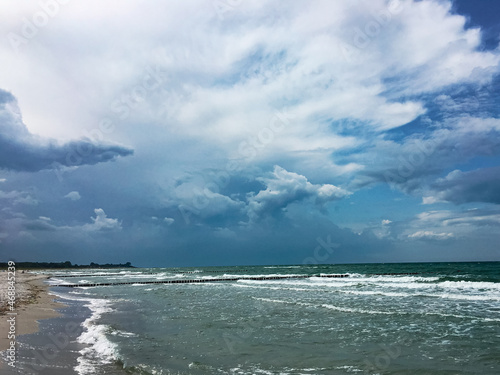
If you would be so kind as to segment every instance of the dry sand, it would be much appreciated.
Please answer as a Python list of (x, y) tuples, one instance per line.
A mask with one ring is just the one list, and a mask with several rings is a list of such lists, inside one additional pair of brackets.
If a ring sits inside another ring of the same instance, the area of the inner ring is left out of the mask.
[[(8, 339), (9, 323), (7, 319), (12, 317), (6, 313), (17, 313), (16, 318), (16, 336), (38, 332), (38, 320), (56, 317), (60, 315), (55, 309), (65, 306), (63, 304), (54, 302), (54, 296), (48, 294), (48, 286), (43, 281), (50, 276), (33, 274), (16, 270), (16, 278), (15, 282), (16, 292), (16, 302), (14, 311), (8, 310), (7, 298), (8, 286), (7, 280), (8, 272), (0, 272), (0, 351), (8, 349), (10, 340)], [(0, 369), (4, 366), (0, 360)]]

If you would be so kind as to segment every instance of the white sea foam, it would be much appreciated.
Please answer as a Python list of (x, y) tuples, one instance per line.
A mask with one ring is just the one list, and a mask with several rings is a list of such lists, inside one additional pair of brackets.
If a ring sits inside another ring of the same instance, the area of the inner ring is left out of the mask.
[[(274, 375), (275, 373), (270, 371), (261, 369), (256, 367), (252, 367), (252, 368), (247, 370), (239, 367), (234, 368), (230, 369), (230, 374), (235, 375), (255, 375), (259, 374), (264, 375)], [(280, 371), (279, 375), (289, 375), (290, 373), (288, 372), (284, 372)]]
[(289, 304), (301, 306), (305, 306), (315, 308), (321, 307), (342, 312), (355, 313), (369, 314), (388, 315), (394, 315), (395, 312), (368, 310), (353, 308), (349, 308), (336, 306), (331, 304), (316, 304), (301, 302), (292, 301), (288, 301), (273, 299), (266, 298), (254, 297), (254, 299), (263, 301), (276, 303)]
[[(243, 278), (241, 279), (250, 278), (258, 278), (263, 277), (261, 278), (278, 277), (284, 277), (282, 276), (291, 277), (300, 277), (305, 275), (299, 274), (278, 274), (274, 273), (276, 274), (223, 274), (222, 277), (235, 278)], [(270, 280), (268, 281), (272, 281), (276, 282), (280, 280)], [(261, 280), (264, 281), (266, 280)]]
[(269, 284), (275, 285), (298, 286), (306, 286), (312, 288), (320, 286), (325, 287), (344, 287), (355, 286), (359, 284), (358, 282), (349, 281), (346, 279), (330, 279), (315, 277), (317, 278), (312, 278), (297, 280), (293, 279), (271, 280), (239, 280), (239, 282), (244, 283), (252, 284), (271, 285)]
[[(284, 287), (261, 286), (255, 285), (242, 285), (241, 283), (232, 284), (236, 287), (260, 289), (277, 290), (282, 290), (301, 291), (308, 291), (311, 289), (304, 288)], [(246, 280), (245, 283), (247, 282)]]
[(296, 368), (285, 368), (279, 371), (279, 373), (273, 371), (262, 369), (253, 365), (252, 367), (245, 369), (240, 367), (236, 367), (229, 370), (229, 374), (234, 375), (289, 375), (293, 374), (302, 375), (310, 375), (315, 372), (327, 370), (324, 368), (306, 368), (302, 369)]
[(325, 303), (317, 304), (302, 302), (281, 300), (268, 298), (252, 297), (257, 300), (274, 303), (286, 304), (316, 308), (324, 308), (341, 312), (363, 314), (386, 315), (416, 314), (429, 315), (458, 318), (459, 319), (474, 320), (486, 322), (500, 322), (500, 318), (482, 317), (445, 313), (439, 312), (417, 311), (413, 312), (399, 311), (390, 312), (392, 311), (368, 310), (364, 309), (343, 307)]
[[(498, 285), (494, 283), (464, 282), (451, 282), (433, 283), (411, 282), (406, 281), (401, 283), (385, 282), (380, 285), (371, 285), (376, 289), (368, 290), (350, 290), (349, 287), (357, 287), (361, 286), (366, 287), (366, 284), (355, 283), (347, 281), (346, 279), (326, 280), (322, 278), (312, 278), (308, 280), (239, 280), (235, 286), (242, 287), (249, 287), (257, 289), (304, 291), (311, 291), (319, 288), (336, 288), (341, 293), (355, 295), (377, 295), (391, 297), (410, 297), (419, 296), (439, 298), (445, 298), (457, 300), (482, 301), (500, 301), (500, 293), (497, 293)], [(411, 290), (412, 292), (404, 291)]]
[(114, 336), (130, 337), (134, 337), (137, 336), (136, 334), (129, 332), (118, 330), (113, 330), (110, 334)]
[(51, 277), (50, 279), (46, 280), (46, 282), (50, 285), (55, 285), (68, 284), (72, 284), (66, 280)]
[(438, 312), (422, 312), (422, 314), (427, 315), (432, 315), (444, 317), (451, 317), (461, 319), (474, 320), (486, 322), (500, 322), (500, 318), (480, 317), (471, 316), (455, 314), (442, 313)]
[(393, 292), (373, 291), (351, 291), (347, 290), (349, 291), (340, 291), (340, 292), (345, 294), (360, 295), (378, 295), (392, 297), (411, 297), (415, 295), (408, 293)]
[(381, 275), (375, 275), (370, 277), (362, 276), (353, 277), (356, 281), (366, 283), (386, 283), (390, 282), (397, 283), (420, 282), (420, 283), (431, 282), (439, 281), (439, 277), (434, 277), (412, 276), (403, 276)]
[[(78, 301), (84, 301), (88, 303), (84, 305), (91, 310), (91, 315), (82, 324), (84, 331), (77, 339), (78, 342), (89, 345), (80, 351), (81, 356), (77, 359), (78, 363), (74, 370), (80, 375), (91, 375), (99, 373), (98, 370), (100, 364), (105, 363), (110, 363), (117, 358), (117, 346), (106, 338), (106, 333), (111, 332), (110, 326), (97, 324), (97, 322), (103, 314), (113, 311), (108, 300), (92, 298), (80, 296), (90, 294), (85, 292), (76, 292), (74, 289), (68, 292), (55, 292), (51, 290), (50, 294), (54, 295), (60, 298)], [(117, 335), (132, 335), (134, 334), (118, 331)], [(89, 288), (78, 288), (77, 290), (87, 289)]]
[(457, 289), (466, 290), (481, 290), (488, 291), (488, 290), (500, 292), (500, 283), (486, 282), (462, 281), (444, 281), (438, 284), (438, 285), (445, 288)]
[(106, 338), (106, 333), (110, 330), (110, 326), (96, 323), (103, 314), (113, 311), (109, 305), (109, 301), (101, 299), (90, 299), (86, 306), (89, 307), (92, 313), (90, 317), (83, 322), (84, 332), (78, 337), (77, 341), (88, 346), (80, 351), (81, 356), (78, 359), (78, 364), (75, 368), (79, 375), (83, 375), (98, 374), (98, 369), (100, 364), (110, 363), (118, 358), (117, 353), (117, 346)]
[(111, 275), (107, 277), (108, 280), (112, 280), (123, 281), (130, 279), (132, 280), (135, 279), (150, 279), (158, 277), (158, 274), (145, 274), (136, 273), (132, 274), (116, 275)]
[(363, 372), (365, 371), (354, 366), (353, 366), (343, 365), (345, 366), (340, 366), (335, 368), (338, 369), (345, 370), (347, 372)]
[(401, 283), (387, 282), (377, 286), (385, 290), (392, 289), (392, 291), (411, 290), (413, 295), (461, 300), (482, 301), (500, 301), (500, 284), (489, 282), (455, 281), (445, 281), (441, 282), (428, 283), (416, 282), (405, 282)]
[(77, 288), (72, 288), (74, 289), (68, 292), (69, 294), (78, 295), (91, 295), (91, 293), (85, 292), (81, 292), (81, 288), (75, 289)]
[(436, 294), (430, 293), (428, 294), (419, 294), (421, 295), (429, 297), (435, 297), (439, 298), (459, 300), (476, 301), (500, 301), (500, 296), (482, 295), (472, 295), (462, 294), (446, 293)]
[(49, 295), (53, 295), (59, 298), (63, 299), (79, 301), (84, 300), (82, 301), (86, 301), (89, 299), (75, 296), (81, 293), (75, 293), (75, 291), (74, 290), (66, 291), (57, 291), (57, 292), (51, 289), (49, 291)]

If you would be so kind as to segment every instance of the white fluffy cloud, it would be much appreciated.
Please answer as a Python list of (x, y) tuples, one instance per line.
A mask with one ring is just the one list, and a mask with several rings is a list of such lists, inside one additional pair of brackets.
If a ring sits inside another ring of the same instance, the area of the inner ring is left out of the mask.
[(78, 191), (71, 191), (71, 192), (64, 196), (64, 198), (67, 198), (73, 201), (76, 201), (81, 199), (81, 197)]
[(500, 225), (500, 213), (498, 208), (492, 207), (486, 208), (467, 209), (455, 211), (447, 210), (435, 210), (422, 212), (414, 217), (414, 218), (397, 229), (400, 239), (406, 238), (412, 240), (416, 240), (420, 239), (427, 240), (463, 239), (478, 233), (486, 234), (491, 232), (495, 233)]
[[(295, 118), (264, 147), (256, 147), (259, 156), (277, 164), (279, 157), (298, 158), (299, 172), (305, 174), (308, 159), (330, 166), (332, 172), (339, 168), (330, 157), (332, 151), (359, 146), (360, 140), (355, 137), (337, 132), (338, 122), (347, 118), (372, 132), (384, 131), (404, 125), (427, 111), (422, 102), (410, 95), (434, 92), (449, 85), (488, 79), (498, 71), (499, 55), (497, 51), (478, 51), (481, 41), (479, 29), (465, 29), (466, 17), (451, 14), (451, 3), (446, 1), (396, 1), (372, 0), (355, 3), (351, 1), (290, 2), (284, 7), (268, 1), (244, 2), (220, 15), (209, 2), (154, 2), (154, 10), (140, 2), (121, 3), (119, 12), (111, 6), (102, 6), (99, 2), (73, 3), (62, 6), (57, 15), (16, 54), (9, 42), (1, 45), (5, 75), (0, 72), (0, 78), (22, 101), (27, 125), (36, 133), (63, 138), (82, 136), (82, 128), (89, 135), (99, 134), (99, 121), (109, 118), (119, 124), (114, 131), (95, 137), (139, 142), (148, 134), (135, 125), (137, 119), (164, 127), (166, 132), (173, 132), (214, 144), (231, 157), (241, 157), (237, 148), (243, 140), (258, 137), (261, 130), (267, 127), (277, 111), (287, 110)], [(10, 21), (1, 26), (2, 35), (21, 32), (23, 15), (30, 19), (39, 6), (17, 8), (0, 5), (2, 13)], [(93, 49), (67, 47), (91, 42)], [(73, 90), (67, 82), (78, 84), (79, 90)], [(45, 74), (27, 74), (35, 68)], [(109, 18), (124, 21), (110, 23)], [(89, 117), (89, 113), (98, 113), (97, 117)]]
[(163, 221), (169, 226), (173, 224), (175, 221), (175, 219), (169, 217), (165, 217)]
[(418, 240), (445, 240), (454, 237), (453, 233), (438, 233), (431, 231), (419, 231), (412, 234), (408, 235), (408, 238)]
[(84, 224), (83, 229), (90, 231), (113, 230), (121, 230), (122, 228), (121, 222), (118, 221), (118, 219), (108, 218), (104, 210), (100, 208), (96, 208), (94, 211), (96, 216), (91, 218), (92, 222), (91, 224)]
[(286, 171), (283, 167), (275, 166), (273, 171), (269, 177), (262, 177), (257, 179), (265, 185), (266, 189), (260, 191), (256, 194), (249, 195), (248, 200), (247, 212), (250, 219), (254, 220), (263, 215), (272, 214), (286, 208), (289, 204), (302, 201), (307, 199), (311, 199), (317, 204), (321, 205), (325, 203), (343, 198), (351, 193), (337, 186), (326, 184), (311, 184), (306, 177), (295, 173)]

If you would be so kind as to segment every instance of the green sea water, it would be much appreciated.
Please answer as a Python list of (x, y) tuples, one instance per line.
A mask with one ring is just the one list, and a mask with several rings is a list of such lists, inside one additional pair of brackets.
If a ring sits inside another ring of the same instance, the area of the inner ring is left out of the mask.
[[(119, 270), (67, 271), (63, 277), (51, 279), (52, 284), (75, 283), (82, 286), (77, 288), (52, 287), (61, 298), (79, 301), (91, 311), (83, 324), (84, 331), (77, 340), (86, 347), (80, 352), (76, 372), (80, 374), (406, 374), (500, 374), (500, 262), (485, 263), (434, 263), (322, 265), (127, 269)], [(86, 287), (90, 283), (104, 283), (154, 281), (166, 280), (203, 280), (208, 282), (188, 284), (140, 284)], [(304, 276), (308, 277), (277, 280), (250, 280), (245, 278), (259, 276), (266, 277), (274, 275)], [(320, 277), (331, 274), (349, 274), (344, 278)], [(241, 278), (233, 281), (211, 281), (216, 278)]]

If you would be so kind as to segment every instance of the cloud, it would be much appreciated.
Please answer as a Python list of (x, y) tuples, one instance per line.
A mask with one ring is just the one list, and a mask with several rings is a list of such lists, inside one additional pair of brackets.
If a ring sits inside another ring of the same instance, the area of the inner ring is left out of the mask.
[[(443, 198), (438, 196), (434, 197), (429, 191), (436, 190), (437, 196), (440, 189), (445, 190), (452, 187), (449, 181), (435, 179), (442, 173), (458, 163), (467, 162), (479, 156), (492, 156), (500, 154), (500, 119), (492, 118), (479, 118), (461, 115), (460, 117), (449, 118), (441, 122), (433, 123), (425, 135), (418, 133), (407, 136), (399, 140), (380, 137), (375, 140), (372, 146), (365, 151), (349, 156), (350, 160), (366, 166), (364, 170), (360, 171), (351, 183), (352, 189), (358, 189), (379, 182), (387, 183), (392, 187), (400, 189), (406, 193), (425, 196), (425, 203), (433, 203), (438, 198)], [(470, 201), (475, 194), (475, 199), (483, 199), (495, 202), (494, 192), (482, 191), (489, 196), (479, 197), (481, 187), (487, 189), (494, 187), (498, 178), (498, 169), (490, 168), (470, 174), (482, 180), (482, 185), (468, 188), (475, 189), (475, 193), (469, 190), (461, 192), (469, 195), (469, 199), (463, 195), (461, 202)], [(455, 182), (459, 183), (458, 190), (462, 184), (466, 184), (465, 177), (460, 180), (455, 175)], [(471, 181), (468, 185), (475, 184)]]
[(442, 201), (452, 202), (458, 204), (470, 202), (482, 202), (500, 204), (500, 167), (492, 167), (490, 168), (483, 168), (467, 172), (463, 172), (459, 170), (455, 170), (449, 173), (445, 178), (439, 179), (431, 186), (433, 192), (423, 203), (432, 203)]
[(78, 191), (73, 191), (64, 196), (64, 198), (67, 198), (73, 201), (76, 201), (81, 199), (81, 197)]
[(390, 225), (392, 221), (387, 219), (383, 219), (380, 224), (376, 224), (372, 226), (369, 226), (365, 228), (360, 232), (370, 233), (370, 230), (378, 239), (390, 238), (392, 226)]
[[(273, 109), (281, 109), (285, 104), (294, 117), (292, 123), (286, 126), (273, 143), (282, 152), (289, 150), (334, 148), (335, 142), (330, 126), (334, 122), (345, 119), (356, 121), (364, 128), (376, 131), (385, 131), (397, 128), (412, 121), (426, 112), (423, 102), (416, 97), (423, 92), (433, 92), (449, 85), (468, 82), (478, 75), (491, 76), (500, 59), (496, 53), (475, 51), (480, 45), (480, 32), (476, 29), (465, 29), (465, 17), (450, 14), (451, 4), (443, 2), (405, 2), (396, 10), (383, 1), (370, 1), (355, 9), (349, 2), (318, 2), (302, 8), (296, 4), (274, 18), (278, 22), (266, 23), (270, 9), (262, 4), (250, 10), (248, 16), (262, 21), (257, 28), (253, 23), (239, 26), (241, 36), (232, 37), (221, 34), (221, 30), (214, 30), (215, 37), (224, 39), (225, 44), (216, 48), (212, 53), (220, 56), (223, 52), (226, 59), (222, 60), (220, 84), (213, 87), (192, 87), (189, 103), (181, 104), (176, 120), (185, 125), (187, 131), (210, 140), (218, 139), (226, 143), (232, 139), (247, 135), (256, 136), (260, 127), (268, 122)], [(190, 66), (197, 74), (206, 75), (210, 70), (203, 67), (202, 62), (209, 58), (208, 53)], [(345, 47), (354, 53), (345, 55)], [(370, 33), (370, 27), (375, 27), (376, 33)], [(425, 20), (425, 31), (422, 27), (421, 19)], [(337, 142), (344, 138), (337, 134)], [(318, 24), (311, 20), (321, 20)]]
[(194, 175), (180, 178), (175, 184), (170, 193), (171, 199), (170, 205), (175, 205), (182, 214), (185, 220), (189, 222), (189, 217), (193, 215), (200, 218), (211, 218), (222, 215), (228, 218), (239, 215), (245, 206), (244, 202), (226, 195), (219, 191), (220, 187), (213, 176), (206, 176), (202, 173)]
[(23, 224), (25, 229), (32, 231), (44, 231), (53, 232), (59, 229), (57, 226), (53, 225), (50, 223), (50, 219), (45, 217), (39, 217), (38, 219), (34, 220), (26, 220)]
[(116, 219), (108, 218), (103, 209), (97, 207), (94, 211), (96, 216), (91, 218), (93, 222), (92, 224), (84, 224), (83, 229), (90, 231), (102, 231), (121, 230), (122, 228), (121, 222)]
[(500, 214), (486, 213), (485, 215), (481, 215), (479, 212), (475, 212), (474, 215), (469, 215), (464, 217), (460, 217), (450, 218), (444, 221), (443, 224), (449, 226), (483, 226), (500, 226)]
[(483, 239), (495, 237), (500, 225), (500, 209), (496, 207), (488, 208), (464, 209), (459, 211), (447, 210), (438, 210), (426, 211), (416, 215), (414, 218), (408, 221), (391, 224), (394, 236), (400, 239), (432, 239), (439, 240), (451, 238), (460, 238), (461, 240), (476, 236)]
[(352, 193), (336, 186), (328, 184), (311, 184), (306, 177), (296, 173), (290, 172), (279, 166), (275, 166), (273, 171), (269, 177), (260, 177), (256, 179), (266, 185), (266, 189), (260, 191), (256, 194), (250, 193), (247, 199), (248, 203), (247, 212), (250, 219), (254, 220), (261, 216), (276, 213), (293, 203), (302, 201), (308, 199), (312, 199), (317, 205), (323, 205), (328, 202), (344, 198)]
[(173, 224), (175, 221), (175, 219), (169, 217), (165, 217), (163, 221), (169, 226)]
[(29, 205), (33, 206), (38, 204), (39, 203), (37, 199), (33, 198), (31, 194), (27, 192), (20, 191), (16, 191), (16, 190), (8, 192), (2, 191), (0, 189), (0, 199), (4, 199), (8, 201), (10, 204), (15, 205), (20, 204)]
[(7, 218), (3, 218), (2, 222), (4, 229), (5, 227), (8, 231), (12, 240), (31, 232), (30, 238), (35, 239), (41, 237), (47, 239), (47, 237), (43, 237), (45, 233), (49, 233), (53, 240), (58, 239), (63, 242), (72, 239), (72, 241), (80, 241), (92, 239), (95, 232), (105, 232), (109, 233), (114, 232), (121, 231), (122, 227), (122, 223), (118, 219), (108, 218), (103, 209), (99, 208), (94, 210), (96, 216), (91, 218), (92, 223), (88, 223), (73, 225), (62, 225), (53, 221), (52, 219), (46, 216), (40, 216), (35, 219), (28, 218), (24, 215), (12, 214)]
[(236, 232), (233, 231), (228, 228), (224, 228), (218, 227), (220, 228), (216, 228), (214, 232), (214, 236), (221, 238), (230, 239), (235, 239), (238, 237), (237, 236)]
[(133, 154), (133, 150), (122, 146), (97, 143), (87, 139), (76, 140), (62, 143), (49, 139), (45, 139), (31, 134), (22, 120), (21, 114), (16, 100), (12, 94), (0, 89), (0, 169), (34, 172), (45, 169), (55, 169), (62, 166), (71, 167), (82, 165), (90, 165), (113, 160), (120, 156), (125, 156)]
[[(304, 175), (312, 164), (341, 174), (346, 164), (338, 165), (331, 155), (334, 151), (350, 149), (364, 143), (363, 132), (381, 133), (396, 129), (429, 112), (423, 94), (434, 93), (450, 86), (476, 82), (480, 76), (486, 81), (498, 71), (498, 52), (482, 51), (480, 30), (466, 28), (466, 17), (452, 14), (450, 1), (404, 1), (393, 7), (388, 1), (374, 0), (357, 7), (349, 1), (303, 3), (295, 1), (286, 11), (265, 1), (254, 4), (240, 4), (235, 11), (225, 14), (223, 23), (209, 3), (196, 9), (198, 16), (189, 17), (194, 8), (191, 3), (157, 5), (157, 14), (168, 15), (169, 22), (160, 21), (157, 15), (134, 3), (124, 7), (118, 16), (99, 7), (103, 18), (95, 19), (88, 10), (78, 6), (67, 9), (64, 26), (84, 22), (98, 31), (106, 17), (115, 17), (114, 33), (96, 36), (78, 29), (66, 35), (47, 29), (45, 36), (53, 42), (52, 61), (69, 61), (64, 70), (57, 64), (49, 64), (41, 57), (34, 62), (42, 65), (58, 83), (51, 86), (51, 93), (40, 98), (26, 88), (22, 93), (23, 100), (42, 122), (36, 128), (69, 134), (79, 132), (88, 125), (80, 119), (89, 108), (95, 108), (98, 113), (109, 113), (124, 121), (128, 139), (146, 142), (147, 132), (137, 131), (137, 121), (163, 126), (166, 131), (211, 144), (230, 157), (239, 156), (238, 146), (249, 139), (257, 140), (257, 159), (280, 165)], [(160, 77), (158, 90), (147, 90), (140, 101), (133, 98), (132, 89), (143, 83), (152, 66)], [(76, 44), (90, 37), (97, 49), (95, 59), (103, 62), (104, 66), (92, 66), (85, 48), (79, 51), (68, 51), (67, 44)], [(295, 117), (278, 132), (269, 133), (269, 126), (275, 113), (284, 109)], [(129, 35), (129, 30), (121, 21), (140, 25), (143, 32), (130, 38), (116, 38), (111, 35)], [(64, 100), (57, 117), (64, 126), (51, 124), (49, 120), (55, 117), (53, 96)], [(131, 44), (143, 47), (144, 53), (132, 54), (125, 60), (121, 53), (104, 51), (131, 51)], [(356, 125), (354, 135), (344, 131), (339, 123), (346, 120)], [(65, 96), (67, 82), (78, 82), (79, 91)], [(45, 87), (48, 78), (37, 77), (32, 86)], [(12, 67), (13, 82), (22, 80), (23, 74)], [(353, 163), (345, 171), (359, 170), (362, 164)], [(294, 160), (293, 165), (285, 165), (280, 159)], [(86, 108), (74, 108), (81, 102), (87, 103)], [(95, 95), (96, 87), (102, 88), (102, 95)], [(106, 74), (112, 68), (114, 75)]]
[(439, 221), (443, 226), (452, 227), (456, 227), (461, 231), (468, 228), (475, 227), (490, 226), (495, 227), (500, 225), (500, 208), (497, 206), (490, 208), (475, 208), (456, 212), (447, 210), (439, 211), (432, 211), (418, 215), (419, 219), (427, 221)]
[[(315, 237), (344, 238), (345, 261), (361, 260), (369, 247), (385, 261), (434, 255), (441, 246), (453, 259), (459, 246), (463, 254), (470, 254), (470, 244), (481, 238), (485, 251), (498, 259), (498, 213), (482, 206), (497, 204), (495, 171), (473, 172), (494, 166), (500, 154), (499, 64), (500, 50), (482, 46), (482, 30), (471, 27), (465, 16), (456, 15), (449, 0), (289, 1), (285, 7), (269, 0), (242, 2), (219, 18), (212, 2), (157, 2), (150, 6), (133, 0), (116, 7), (105, 7), (96, 0), (64, 7), (64, 13), (15, 53), (8, 41), (0, 45), (4, 87), (15, 93), (22, 108), (22, 117), (13, 94), (0, 90), (0, 177), (4, 178), (0, 228), (13, 251), (38, 257), (75, 250), (74, 257), (106, 254), (110, 260), (128, 250), (143, 262), (144, 254), (136, 249), (151, 249), (151, 261), (167, 259), (184, 264), (246, 260), (258, 262), (299, 262), (316, 248)], [(4, 22), (0, 23), (0, 35), (22, 31), (22, 18), (34, 15), (39, 5), (0, 4)], [(422, 209), (416, 196), (448, 209), (411, 217)], [(419, 231), (423, 237), (451, 233), (462, 241), (416, 241)], [(57, 184), (55, 173), (23, 173), (61, 168), (66, 180)], [(115, 130), (98, 135), (100, 123), (111, 121)], [(477, 211), (468, 212), (461, 205), (474, 201), (482, 202)], [(119, 144), (133, 147), (135, 156), (111, 164), (103, 162), (132, 154), (132, 150)], [(67, 191), (75, 189), (83, 198), (76, 205)], [(103, 211), (93, 212), (97, 206), (113, 213), (109, 219)], [(457, 168), (463, 173), (442, 178)], [(394, 253), (388, 255), (388, 243), (394, 244)], [(76, 167), (99, 163), (93, 168)]]
[(444, 240), (449, 239), (454, 237), (453, 233), (436, 233), (432, 231), (419, 231), (407, 236), (409, 237), (407, 238), (418, 240)]

